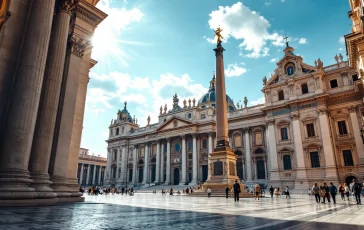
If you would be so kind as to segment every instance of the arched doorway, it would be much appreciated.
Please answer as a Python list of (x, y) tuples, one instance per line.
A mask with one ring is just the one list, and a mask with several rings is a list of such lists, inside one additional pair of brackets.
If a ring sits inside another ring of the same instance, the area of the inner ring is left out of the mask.
[(348, 176), (347, 176), (345, 180), (345, 183), (349, 186), (353, 181), (353, 179), (358, 179), (354, 176), (350, 176), (352, 175)]
[(179, 183), (179, 170), (180, 169), (176, 168), (174, 170), (174, 185), (178, 185)]

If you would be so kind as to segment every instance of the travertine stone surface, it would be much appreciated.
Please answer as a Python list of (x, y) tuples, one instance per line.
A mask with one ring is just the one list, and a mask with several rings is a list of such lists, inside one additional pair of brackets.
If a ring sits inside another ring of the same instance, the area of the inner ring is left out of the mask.
[(48, 185), (52, 183), (49, 179), (48, 170), (52, 147), (54, 131), (57, 114), (63, 74), (67, 46), (67, 42), (70, 19), (70, 15), (64, 11), (59, 11), (54, 17), (50, 43), (44, 78), (36, 126), (35, 130), (29, 167), (33, 181), (32, 187), (36, 189), (37, 197), (55, 197), (56, 195)]
[(35, 189), (29, 188), (29, 183), (33, 182), (29, 178), (28, 165), (38, 109), (39, 101), (43, 79), (50, 36), (55, 0), (47, 1), (33, 1), (28, 23), (28, 27), (25, 33), (25, 38), (21, 52), (18, 69), (7, 116), (8, 119), (4, 128), (4, 136), (1, 144), (0, 167), (0, 198), (11, 199), (24, 199), (33, 198)]

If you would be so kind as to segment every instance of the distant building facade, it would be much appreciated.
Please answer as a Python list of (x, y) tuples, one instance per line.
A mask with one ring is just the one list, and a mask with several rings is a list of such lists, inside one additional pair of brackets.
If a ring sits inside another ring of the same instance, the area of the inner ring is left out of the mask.
[(106, 164), (107, 163), (107, 159), (99, 155), (97, 156), (91, 155), (89, 154), (89, 150), (84, 148), (80, 148), (77, 175), (78, 183), (82, 186), (88, 186), (90, 185), (101, 186), (104, 184)]

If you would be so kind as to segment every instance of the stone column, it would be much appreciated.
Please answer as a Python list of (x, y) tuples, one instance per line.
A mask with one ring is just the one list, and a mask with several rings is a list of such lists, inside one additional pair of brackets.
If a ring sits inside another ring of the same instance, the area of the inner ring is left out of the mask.
[[(122, 149), (123, 147), (121, 146), (117, 148), (117, 155), (116, 166), (117, 164), (116, 171), (117, 171), (116, 176), (116, 180), (119, 181), (121, 176), (122, 169), (122, 165), (119, 163), (121, 163), (122, 153)], [(120, 170), (120, 175), (119, 173)]]
[(197, 172), (198, 168), (197, 155), (197, 144), (196, 142), (197, 134), (192, 134), (193, 140), (192, 157), (192, 182), (191, 180), (190, 185), (194, 185), (197, 184)]
[(243, 178), (242, 178), (245, 182), (246, 180), (246, 172), (245, 167), (246, 169), (245, 164), (245, 160), (242, 161), (242, 166)]
[(134, 145), (133, 154), (133, 171), (132, 180), (133, 184), (137, 184), (137, 152), (138, 146), (136, 145)]
[(364, 178), (364, 149), (362, 137), (360, 135), (360, 128), (359, 130), (360, 125), (356, 111), (356, 107), (354, 106), (348, 107), (348, 109), (350, 113), (350, 117), (353, 129), (353, 134), (355, 141), (357, 151), (358, 155), (359, 162), (358, 163), (359, 174), (360, 178)]
[(245, 150), (246, 174), (246, 180), (250, 182), (251, 180), (252, 182), (252, 175), (251, 162), (252, 162), (251, 158), (250, 141), (250, 137), (249, 128), (248, 128), (243, 129), (243, 130), (245, 137)]
[(155, 168), (156, 172), (155, 181), (154, 183), (157, 185), (158, 185), (160, 180), (159, 181), (160, 177), (160, 160), (161, 162), (160, 155), (160, 140), (157, 141), (156, 154), (156, 170)]
[(96, 165), (93, 165), (93, 172), (92, 181), (92, 185), (95, 185), (96, 173)]
[(123, 146), (122, 148), (121, 157), (121, 182), (123, 183), (127, 183), (127, 177), (126, 179), (127, 173), (127, 168), (128, 158), (127, 154), (128, 150), (127, 151), (127, 146)]
[(86, 183), (84, 184), (89, 185), (89, 181), (90, 177), (89, 179), (90, 173), (90, 163), (87, 167), (86, 181)]
[(268, 172), (267, 167), (266, 158), (264, 158), (264, 162), (265, 174), (265, 179), (268, 180)]
[(149, 143), (146, 143), (145, 145), (144, 162), (144, 170), (143, 174), (144, 172), (143, 179), (143, 184), (147, 184), (149, 182), (148, 178), (149, 162), (149, 154), (148, 149), (149, 149), (148, 147)]
[(330, 131), (329, 119), (326, 108), (319, 108), (317, 111), (319, 115), (319, 119), (321, 134), (322, 142), (323, 146), (323, 150), (325, 157), (326, 168), (325, 169), (326, 173), (325, 180), (328, 181), (338, 184), (338, 178), (335, 160), (334, 151), (332, 144), (331, 136)]
[(45, 71), (36, 125), (34, 135), (30, 160), (29, 164), (29, 168), (33, 182), (32, 187), (36, 190), (38, 198), (49, 198), (56, 197), (56, 195), (49, 186), (51, 183), (48, 172), (49, 162), (51, 155), (52, 146), (57, 113), (62, 80), (66, 53), (68, 33), (70, 20), (70, 15), (75, 7), (75, 4), (65, 0), (60, 2), (58, 12), (54, 17)]
[(296, 173), (296, 178), (295, 189), (300, 189), (304, 190), (308, 188), (306, 187), (309, 186), (307, 179), (307, 174), (305, 164), (305, 159), (303, 150), (302, 139), (300, 124), (299, 115), (295, 114), (291, 115), (293, 131), (293, 137), (290, 139), (293, 139), (294, 143), (297, 166)]
[(162, 145), (161, 143), (161, 156), (160, 171), (160, 182), (163, 183), (164, 181), (164, 144), (165, 146), (164, 142)]
[(55, 0), (47, 1), (33, 1), (28, 20), (28, 26), (25, 32), (16, 75), (12, 90), (11, 100), (8, 107), (6, 122), (2, 131), (2, 136), (0, 154), (0, 199), (4, 200), (11, 199), (33, 199), (36, 195), (33, 188), (28, 187), (32, 182), (28, 168), (29, 161), (33, 137), (36, 121), (45, 67), (54, 10)]
[(99, 166), (99, 172), (98, 181), (98, 185), (101, 185), (101, 178), (102, 166)]
[(179, 184), (180, 185), (185, 185), (186, 181), (187, 170), (187, 166), (186, 145), (186, 139), (185, 135), (181, 135), (182, 143), (182, 159), (181, 176), (181, 180)]
[(80, 175), (79, 182), (80, 186), (82, 184), (83, 174), (83, 170), (84, 164), (81, 164), (81, 170)]
[(170, 144), (170, 140), (172, 139), (168, 138), (167, 139), (167, 151), (166, 155), (167, 153), (166, 166), (166, 179), (165, 184), (168, 185), (171, 183), (171, 164), (170, 166), (171, 161)]
[(273, 119), (267, 121), (268, 128), (268, 132), (267, 135), (269, 139), (268, 141), (269, 143), (269, 152), (271, 168), (271, 174), (270, 181), (274, 182), (278, 182), (280, 180), (278, 164), (277, 147), (275, 133), (274, 121)]
[(211, 174), (210, 167), (211, 169), (210, 160), (211, 155), (210, 157), (210, 155), (213, 151), (213, 143), (212, 138), (214, 134), (213, 132), (209, 132), (208, 135), (208, 180), (211, 176)]

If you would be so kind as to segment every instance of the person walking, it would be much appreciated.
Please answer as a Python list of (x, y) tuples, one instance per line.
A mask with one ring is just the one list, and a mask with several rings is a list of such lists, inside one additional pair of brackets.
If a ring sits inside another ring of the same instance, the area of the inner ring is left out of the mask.
[(344, 193), (345, 191), (344, 187), (341, 183), (338, 188), (339, 192), (341, 196), (341, 198), (344, 202), (345, 200), (345, 193)]
[(211, 189), (209, 188), (207, 188), (208, 199), (209, 198), (210, 198), (211, 193)]
[(261, 189), (259, 185), (257, 183), (255, 186), (255, 199), (258, 199), (259, 200), (260, 193)]
[(273, 198), (274, 190), (275, 189), (271, 186), (269, 190), (271, 197), (272, 198)]
[(344, 183), (344, 192), (348, 200), (349, 202), (350, 200), (349, 198), (350, 194), (350, 190), (346, 183)]
[(361, 184), (358, 183), (356, 179), (354, 179), (353, 182), (352, 191), (354, 194), (356, 201), (358, 205), (361, 204), (361, 200), (360, 196), (362, 188)]
[(323, 198), (323, 202), (321, 202), (325, 204), (325, 198), (327, 198), (327, 200), (330, 204), (330, 197), (329, 188), (326, 183), (327, 182), (324, 182), (322, 188), (321, 186), (321, 190), (323, 190), (325, 194)]
[(226, 197), (228, 200), (229, 192), (230, 190), (228, 186), (226, 188), (225, 186), (225, 191)]
[(334, 186), (333, 182), (330, 182), (330, 185), (329, 190), (334, 204), (336, 204), (336, 198), (337, 190), (336, 186)]
[(287, 185), (286, 188), (285, 193), (287, 199), (287, 197), (291, 198), (290, 195), (289, 188)]
[(319, 194), (320, 188), (319, 188), (317, 183), (314, 183), (313, 187), (312, 188), (313, 193), (315, 197), (316, 203), (320, 203), (320, 196)]
[(234, 200), (235, 202), (239, 202), (240, 185), (238, 182), (238, 180), (236, 180), (233, 186), (234, 192)]

